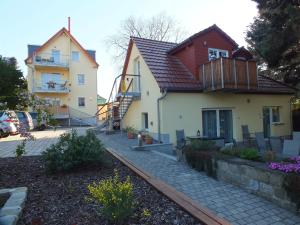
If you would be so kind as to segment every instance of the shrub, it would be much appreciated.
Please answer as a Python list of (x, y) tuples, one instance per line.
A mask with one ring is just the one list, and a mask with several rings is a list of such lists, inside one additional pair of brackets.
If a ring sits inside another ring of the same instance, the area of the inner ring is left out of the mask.
[(260, 158), (259, 154), (257, 150), (253, 148), (245, 148), (241, 150), (240, 157), (244, 159), (256, 161), (260, 159)]
[(86, 135), (82, 136), (78, 136), (76, 131), (72, 129), (71, 133), (65, 133), (60, 136), (59, 141), (55, 144), (53, 144), (43, 152), (43, 159), (44, 159), (47, 171), (51, 173), (61, 171), (66, 171), (74, 168), (80, 166), (102, 163), (104, 159), (104, 148), (101, 142), (95, 135), (92, 130), (87, 130)]
[(240, 157), (241, 151), (241, 149), (237, 148), (234, 148), (230, 149), (226, 149), (221, 151), (222, 153), (228, 155), (238, 157)]
[(211, 141), (203, 140), (192, 140), (191, 143), (185, 146), (185, 150), (190, 149), (190, 150), (203, 151), (211, 151), (219, 149), (217, 148), (219, 147), (215, 146), (215, 142)]
[(111, 221), (118, 224), (122, 223), (133, 214), (133, 210), (134, 206), (133, 201), (133, 185), (128, 176), (125, 182), (121, 182), (116, 171), (114, 177), (109, 179), (103, 180), (98, 183), (99, 184), (95, 183), (88, 185), (88, 189), (93, 199), (94, 199), (103, 206), (102, 210), (101, 210), (104, 216)]

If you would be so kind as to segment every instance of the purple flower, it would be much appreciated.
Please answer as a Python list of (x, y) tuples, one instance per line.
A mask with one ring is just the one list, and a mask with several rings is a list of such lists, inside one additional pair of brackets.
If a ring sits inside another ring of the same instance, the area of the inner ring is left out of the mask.
[(285, 173), (300, 173), (300, 157), (294, 157), (290, 158), (291, 162), (287, 163), (281, 163), (273, 162), (269, 163), (268, 167), (273, 170), (277, 170), (281, 171)]

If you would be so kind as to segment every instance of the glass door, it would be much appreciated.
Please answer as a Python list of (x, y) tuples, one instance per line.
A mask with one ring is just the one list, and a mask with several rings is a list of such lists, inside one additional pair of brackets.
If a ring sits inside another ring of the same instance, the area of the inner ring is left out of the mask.
[(60, 51), (58, 50), (52, 50), (52, 55), (54, 62), (55, 63), (59, 63), (60, 61)]
[(264, 137), (266, 138), (270, 137), (271, 134), (269, 133), (271, 133), (270, 129), (271, 131), (270, 126), (270, 108), (268, 107), (264, 107), (263, 110), (263, 127)]
[(203, 135), (206, 137), (211, 137), (209, 138), (217, 137), (217, 121), (216, 110), (204, 110), (206, 111), (202, 111), (203, 130)]
[(233, 140), (233, 129), (232, 114), (232, 110), (219, 110), (219, 114), (220, 132), (220, 137), (224, 137), (225, 138), (225, 142), (232, 142)]

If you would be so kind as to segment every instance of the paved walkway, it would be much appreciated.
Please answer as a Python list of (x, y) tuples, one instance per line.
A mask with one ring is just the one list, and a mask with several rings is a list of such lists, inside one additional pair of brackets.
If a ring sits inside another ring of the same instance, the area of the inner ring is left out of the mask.
[(152, 152), (146, 151), (139, 152), (130, 150), (129, 146), (137, 145), (137, 140), (128, 140), (126, 137), (119, 134), (110, 135), (100, 134), (99, 137), (107, 147), (111, 147), (121, 155), (129, 160), (137, 166), (156, 177), (164, 181), (178, 190), (182, 192), (201, 205), (208, 208), (220, 217), (224, 218), (234, 224), (241, 225), (245, 224), (266, 225), (300, 225), (300, 217), (262, 198), (249, 193), (233, 185), (218, 181), (192, 169), (184, 164), (170, 159)]
[[(65, 132), (68, 132), (72, 129), (68, 128), (60, 128), (55, 131), (51, 129), (42, 131), (34, 131), (30, 133), (37, 139), (34, 141), (28, 141), (26, 144), (26, 149), (25, 147), (26, 153), (23, 155), (27, 156), (31, 155), (40, 155), (42, 151), (43, 151), (52, 144), (56, 143), (60, 135)], [(17, 145), (21, 143), (21, 141), (25, 138), (21, 138), (20, 135), (13, 135), (15, 136), (10, 136), (6, 138), (0, 139), (0, 158), (7, 157), (15, 157), (15, 152)], [(77, 128), (73, 128), (77, 130), (78, 134), (80, 134), (84, 133), (87, 128), (83, 127), (79, 127)]]

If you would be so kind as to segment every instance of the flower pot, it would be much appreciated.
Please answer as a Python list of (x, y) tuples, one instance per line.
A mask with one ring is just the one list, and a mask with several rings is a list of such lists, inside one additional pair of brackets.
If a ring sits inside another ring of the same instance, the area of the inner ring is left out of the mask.
[(153, 138), (151, 137), (145, 137), (145, 144), (153, 144)]
[(134, 139), (134, 133), (128, 132), (127, 135), (128, 139)]

